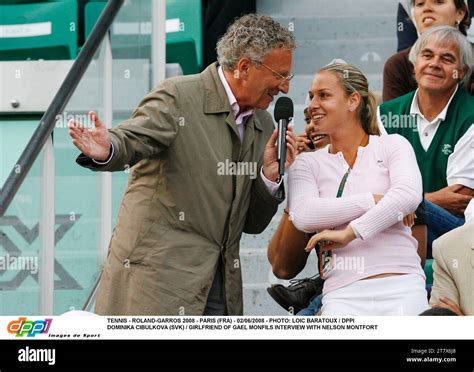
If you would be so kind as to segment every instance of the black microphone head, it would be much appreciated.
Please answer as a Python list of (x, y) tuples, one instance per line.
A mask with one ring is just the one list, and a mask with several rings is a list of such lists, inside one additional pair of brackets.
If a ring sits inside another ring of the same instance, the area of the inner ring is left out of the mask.
[(294, 113), (294, 108), (292, 100), (288, 97), (279, 97), (275, 105), (274, 113), (274, 117), (276, 122), (281, 121), (279, 120), (284, 119), (288, 120), (291, 116), (292, 118)]

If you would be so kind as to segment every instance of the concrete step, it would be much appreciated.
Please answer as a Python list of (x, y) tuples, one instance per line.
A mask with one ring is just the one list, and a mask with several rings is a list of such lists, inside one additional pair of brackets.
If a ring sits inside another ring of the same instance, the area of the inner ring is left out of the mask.
[(346, 39), (324, 40), (305, 40), (299, 43), (299, 47), (295, 50), (292, 69), (297, 74), (313, 74), (321, 67), (326, 65), (336, 58), (341, 59), (360, 68), (365, 73), (378, 74), (382, 74), (385, 61), (395, 52), (396, 46), (396, 38), (366, 38), (364, 39)]
[[(272, 284), (281, 284), (287, 286), (291, 281), (278, 279), (273, 273), (267, 257), (267, 248), (268, 242), (273, 234), (276, 227), (280, 220), (281, 212), (274, 217), (270, 226), (260, 235), (245, 235), (242, 240), (240, 255), (241, 259), (244, 296), (244, 315), (288, 315), (288, 313), (275, 302), (267, 292), (267, 288)], [(303, 278), (312, 276), (317, 273), (317, 267), (315, 255), (311, 254), (308, 258), (307, 265), (297, 276), (297, 278)]]
[(323, 40), (328, 39), (332, 40), (340, 38), (352, 38), (354, 39), (372, 37), (392, 37), (396, 38), (396, 19), (394, 15), (375, 15), (371, 14), (357, 15), (348, 14), (344, 12), (336, 15), (294, 15), (286, 14), (282, 15), (276, 14), (272, 15), (276, 20), (293, 32), (297, 40), (314, 39)]
[(344, 14), (357, 15), (375, 14), (378, 15), (393, 15), (395, 20), (398, 2), (393, 0), (303, 0), (295, 0), (291, 1), (285, 0), (257, 0), (257, 12), (263, 14), (276, 15), (274, 14), (297, 15), (305, 15), (312, 14), (321, 16), (332, 15), (337, 15), (344, 11)]
[(289, 315), (289, 313), (274, 301), (264, 288), (260, 288), (244, 287), (244, 293), (243, 291), (244, 301), (244, 315), (262, 316), (265, 315)]

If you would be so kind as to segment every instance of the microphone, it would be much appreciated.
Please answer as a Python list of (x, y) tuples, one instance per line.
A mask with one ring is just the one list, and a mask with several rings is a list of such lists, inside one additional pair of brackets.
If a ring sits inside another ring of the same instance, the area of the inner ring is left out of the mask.
[(293, 117), (294, 111), (293, 103), (291, 99), (287, 97), (279, 97), (275, 105), (274, 114), (274, 118), (278, 125), (277, 155), (277, 160), (279, 164), (279, 171), (280, 179), (284, 175), (285, 171), (286, 153), (286, 134), (288, 123), (291, 119)]

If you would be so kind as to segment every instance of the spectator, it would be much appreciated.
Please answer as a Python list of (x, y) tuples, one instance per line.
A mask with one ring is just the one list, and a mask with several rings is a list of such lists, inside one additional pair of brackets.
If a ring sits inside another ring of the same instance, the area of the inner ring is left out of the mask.
[(474, 268), (473, 264), (474, 256), (474, 216), (469, 215), (470, 209), (474, 209), (474, 201), (471, 201), (466, 214), (466, 223), (461, 227), (455, 229), (447, 233), (433, 242), (433, 249), (434, 261), (433, 265), (434, 273), (434, 280), (430, 302), (431, 306), (443, 307), (447, 307), (461, 315), (474, 315)]
[(399, 1), (397, 13), (397, 52), (407, 49), (413, 45), (417, 38), (417, 32), (415, 27), (411, 18), (411, 0), (402, 0), (404, 1)]
[[(420, 34), (434, 26), (443, 25), (458, 27), (461, 32), (466, 36), (466, 31), (469, 27), (471, 22), (468, 6), (466, 0), (448, 0), (441, 2), (434, 0), (411, 0), (413, 16), (417, 29)], [(383, 101), (387, 101), (404, 95), (416, 89), (417, 85), (414, 75), (413, 66), (408, 57), (411, 47), (395, 54), (388, 59), (384, 66), (383, 79)], [(474, 82), (470, 80), (465, 83), (468, 90), (474, 95)]]
[[(259, 233), (265, 229), (285, 196), (278, 170), (276, 143), (278, 133), (266, 109), (280, 92), (288, 93), (291, 78), (292, 52), (295, 46), (294, 36), (269, 16), (247, 15), (235, 21), (218, 43), (219, 65), (213, 64), (200, 74), (167, 79), (144, 98), (131, 119), (108, 131), (93, 113), (94, 131), (83, 128), (73, 121), (69, 126), (74, 145), (83, 152), (77, 160), (79, 164), (95, 171), (115, 171), (131, 168), (129, 182), (122, 203), (99, 286), (95, 310), (99, 315), (241, 315), (243, 311), (242, 286), (239, 243), (242, 232)], [(296, 144), (290, 128), (286, 137), (288, 146), (286, 167), (294, 161)], [(247, 163), (247, 170), (236, 171), (234, 166)]]
[(414, 45), (410, 53), (410, 60), (414, 65), (418, 89), (399, 98), (383, 103), (379, 108), (379, 121), (386, 129), (388, 133), (397, 133), (403, 135), (413, 146), (423, 178), (423, 187), (428, 225), (428, 258), (432, 257), (431, 249), (432, 241), (447, 232), (464, 224), (463, 212), (473, 195), (474, 181), (474, 162), (471, 145), (474, 139), (474, 97), (470, 96), (459, 83), (470, 80), (473, 57), (471, 45), (457, 29), (447, 26), (439, 26), (425, 31)]
[[(326, 133), (330, 137), (331, 145), (320, 151), (302, 154), (298, 156), (289, 174), (289, 211), (296, 229), (309, 233), (324, 230), (311, 238), (306, 248), (308, 252), (323, 241), (321, 252), (332, 251), (333, 255), (323, 269), (324, 279), (322, 315), (417, 315), (428, 307), (425, 288), (425, 276), (420, 264), (415, 241), (402, 221), (403, 217), (414, 212), (421, 199), (422, 181), (413, 150), (409, 143), (399, 135), (379, 136), (376, 120), (376, 107), (375, 98), (369, 91), (366, 77), (355, 67), (343, 64), (335, 64), (323, 68), (317, 73), (312, 83), (309, 110), (317, 133)], [(365, 181), (370, 177), (372, 182)]]
[[(274, 273), (278, 278), (286, 279), (290, 279), (297, 275), (305, 266), (308, 254), (303, 249), (306, 245), (310, 236), (296, 229), (289, 218), (288, 209), (285, 208), (278, 227), (271, 240), (268, 247), (268, 258)], [(322, 287), (321, 279), (315, 278), (309, 278), (300, 281), (298, 280), (296, 284), (287, 288), (280, 284), (273, 285), (267, 289), (271, 297), (285, 309), (293, 313), (297, 313), (308, 305), (311, 298), (321, 293)], [(304, 115), (306, 124), (305, 131), (297, 137), (297, 147), (298, 151), (303, 152), (313, 151), (328, 146), (329, 140), (327, 136), (315, 133), (315, 129), (307, 108), (304, 108)]]
[[(292, 279), (305, 267), (308, 255), (302, 248), (306, 246), (311, 235), (297, 230), (289, 217), (286, 207), (279, 224), (268, 246), (268, 258), (275, 276), (281, 279)], [(291, 280), (291, 284), (287, 287), (280, 284), (275, 284), (267, 288), (269, 295), (284, 309), (296, 315), (313, 315), (319, 311), (321, 306), (321, 296), (323, 281), (317, 276), (309, 278)], [(304, 113), (306, 124), (306, 131), (297, 137), (297, 147), (299, 152), (306, 152), (324, 148), (330, 143), (327, 135), (317, 133), (314, 123), (311, 118), (306, 107)], [(419, 229), (425, 227), (424, 209), (422, 218), (415, 220), (415, 224), (412, 228), (413, 237), (418, 240), (418, 252), (423, 268), (426, 255), (426, 234)], [(403, 223), (411, 227), (411, 219), (405, 218)]]

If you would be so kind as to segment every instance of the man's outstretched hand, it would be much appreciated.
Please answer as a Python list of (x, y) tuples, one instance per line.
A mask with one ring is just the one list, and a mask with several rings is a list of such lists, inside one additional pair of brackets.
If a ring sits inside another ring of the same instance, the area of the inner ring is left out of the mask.
[(82, 153), (91, 158), (98, 161), (106, 161), (110, 155), (111, 137), (105, 125), (100, 121), (95, 112), (91, 111), (88, 114), (91, 120), (94, 124), (94, 128), (90, 128), (74, 120), (68, 121), (69, 133), (72, 138), (72, 142)]

